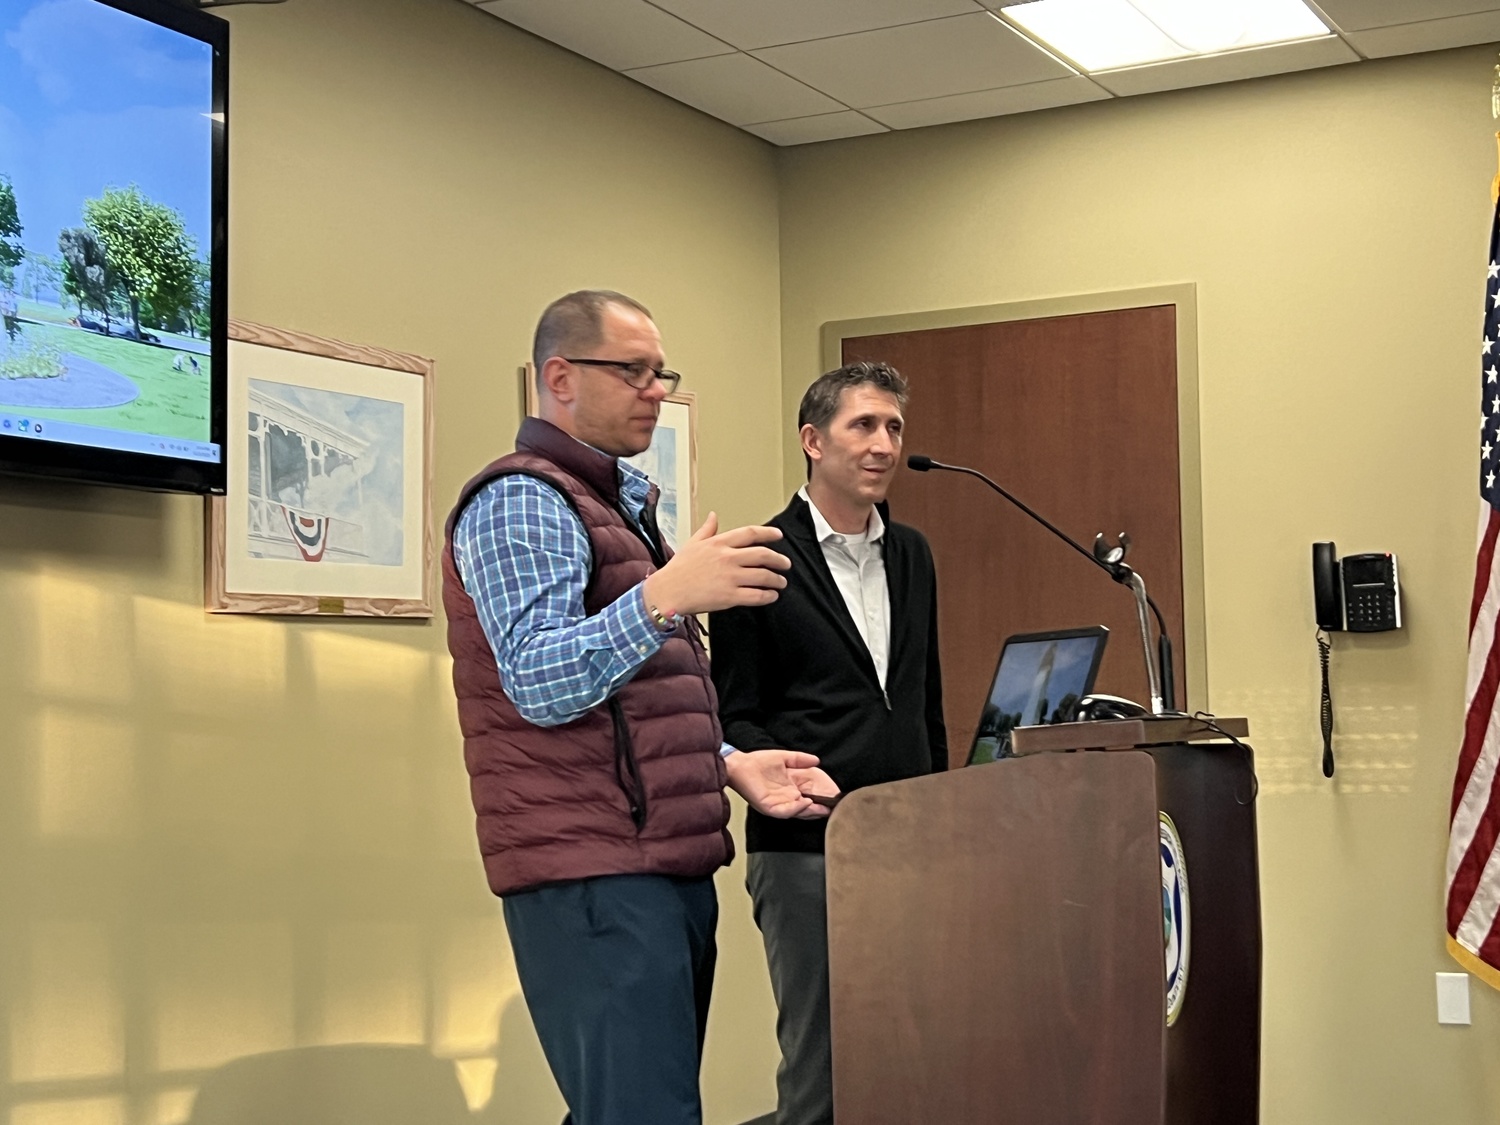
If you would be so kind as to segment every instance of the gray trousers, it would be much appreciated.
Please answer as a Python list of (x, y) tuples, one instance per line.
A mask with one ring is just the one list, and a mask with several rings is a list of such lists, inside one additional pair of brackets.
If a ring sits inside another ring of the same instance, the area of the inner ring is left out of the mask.
[(778, 1104), (776, 1125), (830, 1125), (833, 1121), (825, 863), (823, 854), (788, 852), (758, 852), (748, 855), (747, 888), (752, 898), (754, 919), (763, 937), (778, 1014), (777, 1035), (782, 1057), (777, 1073)]

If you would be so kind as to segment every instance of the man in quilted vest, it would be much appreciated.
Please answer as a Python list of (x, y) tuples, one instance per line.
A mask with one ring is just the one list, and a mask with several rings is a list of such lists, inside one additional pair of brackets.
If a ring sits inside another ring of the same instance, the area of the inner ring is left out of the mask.
[(660, 334), (644, 306), (616, 292), (582, 291), (558, 299), (541, 316), (533, 348), (541, 415), (522, 424), (514, 452), (491, 464), (465, 486), (448, 521), (443, 565), (448, 634), (480, 846), (491, 890), (500, 895), (523, 994), (574, 1125), (700, 1125), (698, 1070), (716, 953), (714, 871), (731, 860), (726, 781), (765, 817), (813, 819), (827, 814), (802, 791), (836, 792), (811, 755), (779, 748), (740, 753), (723, 743), (714, 688), (694, 615), (730, 607), (769, 605), (786, 583), (787, 557), (766, 546), (782, 535), (770, 527), (745, 527), (720, 534), (713, 514), (674, 557), (657, 530), (655, 485), (622, 459), (649, 447), (660, 404), (680, 378), (665, 368)]

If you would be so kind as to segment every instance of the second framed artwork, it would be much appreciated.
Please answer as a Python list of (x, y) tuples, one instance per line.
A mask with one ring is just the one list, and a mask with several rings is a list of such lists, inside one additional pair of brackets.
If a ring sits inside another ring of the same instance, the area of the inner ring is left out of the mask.
[(434, 546), (431, 524), (432, 361), (422, 357), (335, 341), (239, 321), (231, 321), (228, 358), (230, 425), (228, 494), (209, 499), (205, 599), (210, 612), (348, 616), (431, 617)]
[[(675, 552), (697, 527), (697, 398), (693, 392), (677, 392), (663, 399), (651, 445), (641, 454), (625, 459), (640, 470), (657, 485), (659, 492), (657, 520), (663, 537)], [(538, 417), (539, 403), (533, 367), (529, 363), (520, 369), (526, 415)]]

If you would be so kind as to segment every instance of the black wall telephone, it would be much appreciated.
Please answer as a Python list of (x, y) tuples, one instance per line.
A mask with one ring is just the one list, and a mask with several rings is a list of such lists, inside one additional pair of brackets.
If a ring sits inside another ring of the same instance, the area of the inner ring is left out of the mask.
[(1377, 632), (1398, 629), (1402, 626), (1401, 603), (1397, 560), (1393, 554), (1380, 552), (1338, 558), (1335, 543), (1315, 542), (1312, 547), (1314, 602), (1322, 680), (1320, 708), (1320, 722), (1323, 740), (1322, 768), (1325, 777), (1333, 777), (1333, 705), (1329, 683), (1329, 669), (1332, 638), (1328, 634), (1336, 631)]
[(1326, 631), (1377, 632), (1402, 628), (1402, 619), (1398, 566), (1395, 554), (1380, 552), (1352, 555), (1339, 560), (1334, 542), (1313, 543), (1313, 579), (1316, 621), (1319, 628)]

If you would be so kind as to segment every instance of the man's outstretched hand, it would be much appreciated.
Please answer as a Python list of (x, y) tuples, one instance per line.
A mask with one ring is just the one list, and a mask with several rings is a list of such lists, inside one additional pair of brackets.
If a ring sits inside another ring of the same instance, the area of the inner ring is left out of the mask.
[(737, 751), (727, 757), (725, 762), (730, 784), (757, 812), (776, 818), (816, 819), (828, 816), (831, 809), (814, 803), (806, 794), (813, 793), (830, 797), (838, 795), (838, 788), (823, 770), (817, 768), (819, 759), (809, 753), (780, 749), (766, 749), (753, 751)]
[(643, 594), (648, 605), (656, 607), (664, 616), (710, 612), (738, 606), (761, 606), (773, 603), (787, 583), (783, 572), (790, 568), (792, 560), (767, 546), (783, 537), (779, 528), (750, 525), (719, 533), (717, 515), (711, 512), (701, 526), (664, 567), (650, 575), (643, 583)]

